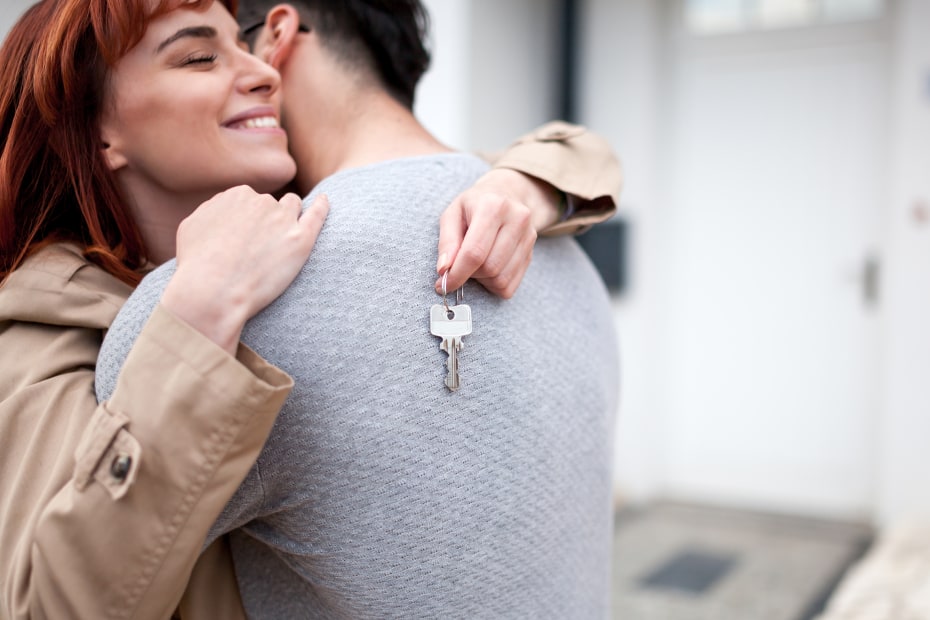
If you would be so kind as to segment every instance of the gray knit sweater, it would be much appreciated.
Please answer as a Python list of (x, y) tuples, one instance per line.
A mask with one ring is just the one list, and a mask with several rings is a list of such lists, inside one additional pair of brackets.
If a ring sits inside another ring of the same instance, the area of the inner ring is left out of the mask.
[[(446, 355), (429, 331), (429, 307), (440, 299), (433, 291), (439, 213), (486, 169), (483, 163), (469, 155), (449, 154), (397, 160), (337, 173), (314, 190), (328, 194), (332, 209), (310, 260), (289, 290), (246, 326), (242, 340), (295, 378), (295, 387), (257, 464), (217, 523), (210, 538), (232, 531), (233, 554), (245, 606), (251, 618), (285, 619), (308, 618), (606, 618), (609, 614), (612, 416), (618, 392), (616, 346), (607, 294), (592, 266), (571, 238), (540, 239), (524, 283), (512, 300), (499, 300), (474, 283), (467, 286), (466, 301), (472, 308), (474, 328), (460, 356), (461, 390), (452, 394), (443, 385)], [(113, 390), (118, 370), (174, 269), (170, 263), (148, 276), (120, 313), (105, 341), (97, 369), (97, 396), (103, 401)]]

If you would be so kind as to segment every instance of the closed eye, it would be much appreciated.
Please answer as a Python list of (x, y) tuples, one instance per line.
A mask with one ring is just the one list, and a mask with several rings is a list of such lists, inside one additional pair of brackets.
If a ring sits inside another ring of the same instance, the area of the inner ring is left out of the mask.
[(214, 54), (196, 54), (183, 59), (180, 64), (183, 66), (200, 65), (211, 64), (216, 61), (217, 56)]

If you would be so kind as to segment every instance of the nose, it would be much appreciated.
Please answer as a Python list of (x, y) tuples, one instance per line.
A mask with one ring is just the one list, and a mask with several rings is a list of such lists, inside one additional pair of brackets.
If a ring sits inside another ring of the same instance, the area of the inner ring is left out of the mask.
[(240, 49), (241, 75), (237, 85), (244, 92), (253, 93), (274, 94), (280, 87), (280, 75), (277, 70), (249, 52)]

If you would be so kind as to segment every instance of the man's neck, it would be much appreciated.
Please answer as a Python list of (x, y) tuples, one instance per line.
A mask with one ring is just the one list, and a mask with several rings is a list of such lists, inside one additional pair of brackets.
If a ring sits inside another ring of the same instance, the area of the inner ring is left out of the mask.
[(325, 110), (323, 114), (311, 114), (297, 118), (287, 118), (291, 149), (299, 166), (296, 183), (300, 192), (305, 196), (321, 180), (338, 171), (405, 157), (452, 152), (450, 148), (442, 144), (421, 125), (409, 110), (384, 93), (369, 94), (354, 99), (357, 103)]

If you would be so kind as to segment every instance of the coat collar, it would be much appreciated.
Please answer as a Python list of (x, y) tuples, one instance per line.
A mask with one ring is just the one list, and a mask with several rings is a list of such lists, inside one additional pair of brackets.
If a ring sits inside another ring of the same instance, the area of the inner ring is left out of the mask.
[(107, 329), (131, 292), (132, 288), (86, 260), (77, 246), (70, 244), (57, 244), (45, 248), (25, 261), (22, 266), (12, 273), (0, 289), (0, 321), (15, 320), (65, 326), (75, 326)]

